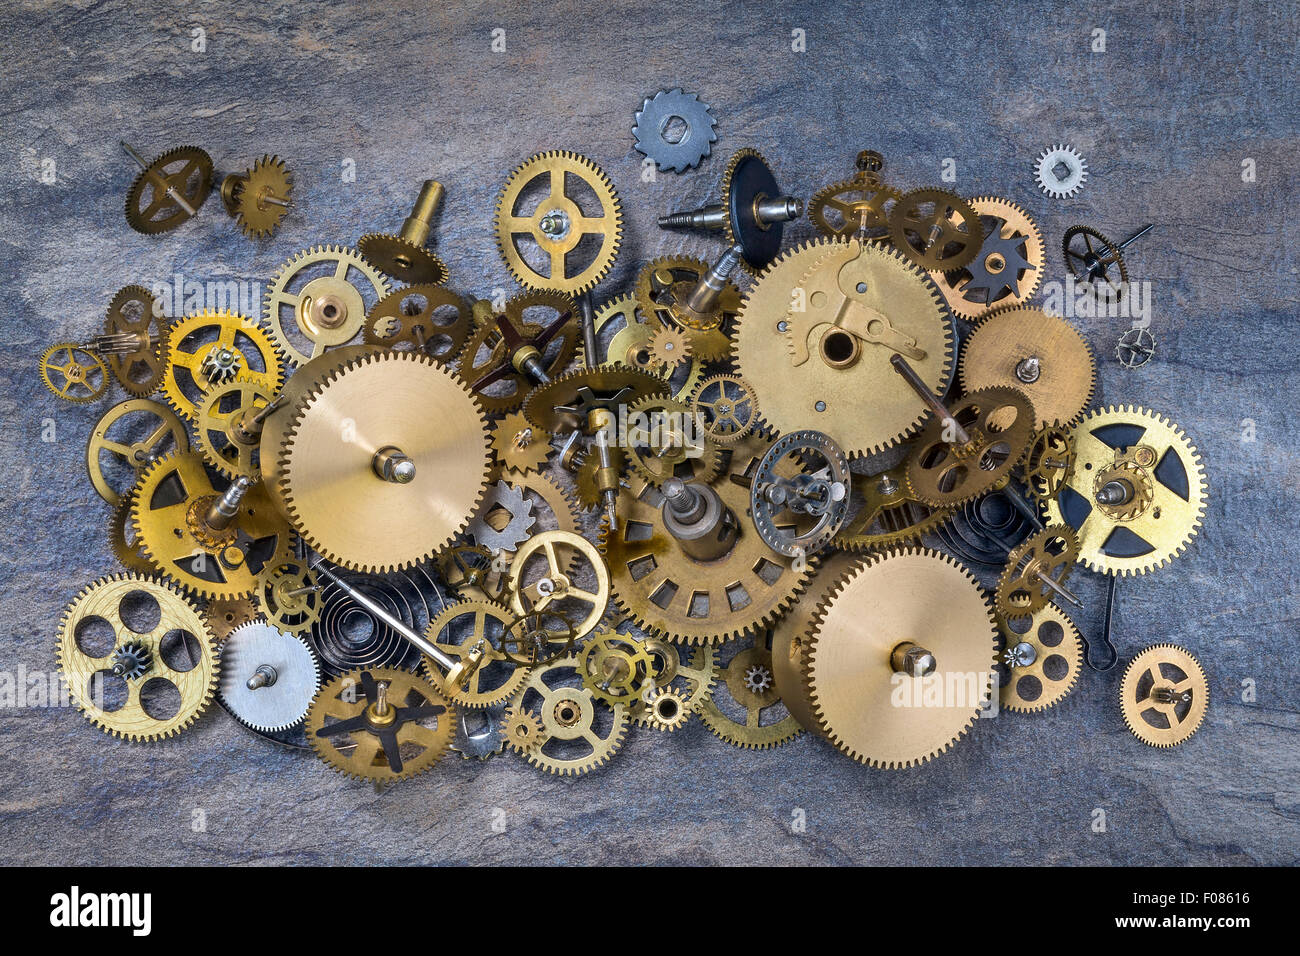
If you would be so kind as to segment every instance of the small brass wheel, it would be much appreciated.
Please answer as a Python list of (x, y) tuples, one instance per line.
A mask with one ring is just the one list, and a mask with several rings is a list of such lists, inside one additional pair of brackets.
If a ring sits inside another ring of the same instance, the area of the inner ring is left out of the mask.
[[(87, 469), (93, 487), (106, 502), (116, 506), (143, 470), (156, 459), (172, 452), (185, 453), (190, 448), (188, 431), (179, 417), (167, 407), (146, 399), (131, 399), (112, 407), (97, 423), (87, 443)], [(123, 472), (128, 480), (123, 480), (115, 472)], [(127, 473), (122, 464), (131, 470)]]
[[(579, 534), (565, 531), (548, 531), (534, 536), (519, 548), (510, 569), (508, 583), (512, 610), (519, 616), (529, 612), (572, 611), (578, 622), (575, 627), (580, 638), (590, 632), (600, 620), (608, 604), (610, 593), (609, 570), (597, 547)], [(595, 589), (581, 588), (574, 579), (581, 576), (593, 576), (595, 581)]]
[(85, 404), (95, 401), (107, 391), (109, 373), (106, 365), (99, 356), (81, 346), (69, 343), (61, 343), (50, 347), (42, 354), (39, 367), (42, 380), (48, 390), (60, 399), (76, 404)]

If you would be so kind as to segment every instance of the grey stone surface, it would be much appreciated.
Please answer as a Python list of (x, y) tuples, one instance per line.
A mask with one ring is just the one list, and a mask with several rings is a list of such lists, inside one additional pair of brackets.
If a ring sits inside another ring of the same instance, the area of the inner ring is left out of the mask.
[[(1080, 320), (1101, 361), (1100, 400), (1154, 407), (1185, 426), (1205, 458), (1212, 494), (1203, 532), (1184, 557), (1159, 574), (1123, 582), (1117, 629), (1123, 657), (1157, 640), (1185, 643), (1205, 662), (1214, 696), (1206, 726), (1183, 748), (1153, 751), (1128, 735), (1114, 705), (1120, 671), (1084, 674), (1073, 697), (1046, 715), (983, 720), (954, 751), (919, 769), (885, 774), (860, 767), (807, 736), (771, 753), (732, 750), (697, 724), (670, 737), (638, 732), (607, 770), (579, 780), (552, 778), (511, 757), (479, 765), (452, 759), (419, 780), (379, 795), (302, 756), (254, 741), (215, 708), (193, 731), (159, 746), (131, 746), (106, 738), (72, 710), (0, 711), (0, 855), (9, 863), (597, 862), (1294, 864), (1300, 854), (1300, 761), (1297, 757), (1297, 424), (1295, 155), (1300, 112), (1293, 75), (1299, 17), (1293, 4), (1022, 3), (791, 4), (328, 4), (275, 2), (256, 4), (7, 3), (0, 13), (0, 197), (4, 323), (0, 425), (3, 448), (0, 669), (49, 670), (59, 610), (84, 583), (114, 568), (103, 537), (106, 509), (82, 477), (83, 441), (110, 398), (89, 409), (59, 405), (40, 388), (34, 361), (45, 344), (90, 334), (118, 286), (168, 277), (268, 279), (287, 255), (311, 243), (353, 242), (367, 229), (396, 227), (421, 178), (437, 176), (449, 190), (436, 241), (459, 290), (481, 294), (510, 285), (489, 233), (494, 197), (508, 170), (536, 149), (571, 148), (599, 161), (620, 188), (628, 225), (620, 263), (600, 292), (622, 290), (645, 258), (680, 250), (706, 255), (716, 243), (658, 232), (657, 213), (708, 198), (730, 151), (758, 146), (800, 195), (845, 176), (859, 147), (882, 149), (896, 183), (936, 185), (944, 157), (956, 159), (959, 192), (1005, 195), (1027, 205), (1044, 229), (1054, 270), (1061, 230), (1080, 220), (1117, 235), (1150, 220), (1158, 225), (1129, 255), (1133, 275), (1153, 281), (1157, 360), (1129, 374), (1108, 357), (1123, 320)], [(198, 221), (157, 240), (131, 233), (121, 215), (133, 170), (116, 143), (122, 137), (148, 152), (194, 142), (227, 168), (272, 151), (286, 157), (298, 175), (297, 206), (273, 241), (246, 242), (212, 199)], [(680, 84), (714, 105), (720, 140), (700, 170), (643, 184), (629, 126), (642, 96)], [(1090, 180), (1075, 200), (1050, 201), (1034, 190), (1030, 162), (1044, 145), (1073, 142), (1089, 160)], [(1102, 581), (1079, 574), (1088, 634), (1100, 627)], [(207, 29), (207, 52), (190, 52), (193, 26)], [(807, 30), (807, 53), (790, 52), (791, 30)], [(1106, 53), (1089, 52), (1094, 27), (1107, 30)], [(42, 160), (56, 161), (57, 183), (39, 182)], [(489, 52), (494, 27), (505, 29), (506, 53)], [(356, 183), (340, 182), (342, 159), (356, 160)], [(807, 833), (790, 832), (793, 809), (806, 810)], [(493, 807), (506, 811), (507, 832), (492, 832)], [(1093, 808), (1106, 809), (1107, 832), (1092, 831)], [(1242, 703), (1244, 679), (1257, 682), (1258, 701)], [(44, 419), (56, 421), (57, 441), (40, 441)], [(1243, 159), (1254, 159), (1258, 181), (1242, 182)], [(191, 829), (195, 809), (207, 811), (206, 833)], [(1257, 441), (1242, 442), (1244, 419), (1255, 422)]]

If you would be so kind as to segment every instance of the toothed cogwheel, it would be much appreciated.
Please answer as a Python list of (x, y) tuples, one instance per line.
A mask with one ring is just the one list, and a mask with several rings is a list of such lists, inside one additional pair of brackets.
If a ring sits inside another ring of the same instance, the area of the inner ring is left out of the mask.
[(641, 109), (636, 112), (633, 133), (636, 150), (652, 160), (659, 170), (680, 173), (695, 167), (711, 153), (712, 145), (716, 140), (716, 121), (707, 105), (694, 93), (685, 93), (680, 87), (669, 91), (661, 91), (643, 101)]
[[(741, 293), (734, 283), (728, 282), (709, 312), (697, 312), (688, 305), (690, 296), (700, 279), (710, 271), (710, 264), (701, 259), (686, 257), (665, 257), (653, 260), (640, 270), (635, 287), (637, 307), (645, 317), (663, 328), (680, 328), (685, 334), (692, 356), (701, 361), (715, 361), (725, 357), (730, 345), (728, 331), (741, 304)], [(617, 355), (611, 348), (611, 356), (617, 359)]]
[(663, 732), (672, 732), (687, 724), (692, 714), (687, 699), (679, 692), (672, 688), (659, 688), (649, 692), (644, 699), (644, 709), (642, 718), (637, 722)]
[(542, 431), (532, 427), (521, 412), (514, 412), (492, 424), (492, 445), (497, 464), (509, 471), (525, 475), (539, 472), (546, 467), (552, 447)]
[(418, 676), (402, 670), (375, 667), (346, 673), (326, 683), (313, 701), (304, 724), (308, 739), (318, 756), (336, 770), (348, 776), (384, 784), (410, 778), (430, 769), (446, 753), (455, 731), (456, 712), (435, 687)]
[[(153, 577), (126, 573), (102, 578), (85, 587), (64, 611), (56, 643), (56, 657), (73, 702), (94, 725), (112, 735), (134, 741), (152, 741), (174, 736), (191, 725), (210, 703), (218, 678), (218, 655), (211, 630), (197, 607), (174, 586)], [(128, 657), (144, 670), (137, 678), (120, 680), (125, 684), (124, 700), (114, 700), (113, 669), (115, 661), (126, 671)], [(145, 632), (133, 631), (131, 624), (157, 610), (156, 623)], [(175, 704), (160, 694), (176, 691)], [(134, 653), (117, 656), (129, 646)]]
[(370, 310), (363, 328), (364, 343), (396, 349), (407, 348), (422, 353), (439, 362), (448, 363), (458, 358), (474, 328), (472, 306), (466, 299), (442, 287), (426, 283), (401, 288), (380, 299)]
[[(622, 230), (621, 206), (611, 181), (597, 165), (584, 156), (564, 150), (535, 154), (511, 172), (498, 197), (494, 225), (499, 251), (514, 278), (526, 287), (579, 294), (593, 287), (608, 273), (618, 253)], [(528, 261), (520, 246), (519, 237), (527, 237), (537, 244), (549, 267), (542, 272)], [(581, 180), (596, 199), (586, 207), (568, 194), (567, 176)], [(597, 247), (586, 262), (569, 263), (569, 255), (588, 237), (596, 237)], [(536, 192), (529, 187), (544, 177), (546, 193), (537, 201), (531, 201)]]
[(369, 233), (362, 236), (358, 243), (358, 250), (363, 257), (388, 276), (400, 282), (411, 285), (440, 285), (448, 279), (448, 271), (441, 258), (424, 246), (415, 243), (397, 234)]
[(587, 431), (590, 410), (600, 407), (612, 408), (653, 397), (665, 398), (668, 391), (667, 383), (656, 375), (613, 362), (588, 368), (575, 369), (533, 389), (525, 399), (523, 413), (534, 427), (552, 435), (566, 435), (574, 430)]
[(921, 268), (930, 271), (950, 271), (966, 267), (974, 261), (984, 240), (984, 226), (979, 216), (968, 202), (945, 190), (925, 188), (912, 191), (901, 197), (889, 214), (890, 238), (896, 248)]
[[(132, 229), (145, 234), (153, 235), (174, 229), (193, 217), (205, 202), (212, 189), (213, 167), (211, 157), (202, 149), (186, 146), (167, 151), (152, 161), (133, 181), (127, 193), (125, 204), (125, 216)], [(177, 195), (185, 205), (176, 200)]]
[(1141, 741), (1151, 746), (1166, 748), (1179, 745), (1194, 735), (1204, 720), (1209, 704), (1209, 689), (1203, 668), (1195, 657), (1184, 648), (1170, 644), (1157, 644), (1145, 649), (1132, 660), (1124, 672), (1120, 688), (1121, 713), (1130, 731)]
[(278, 156), (266, 154), (241, 176), (230, 176), (222, 183), (222, 198), (227, 210), (236, 220), (245, 236), (252, 238), (267, 238), (273, 234), (291, 206), (294, 178), (284, 161)]
[(149, 290), (141, 286), (129, 285), (118, 291), (110, 302), (104, 324), (105, 336), (112, 338), (115, 348), (106, 354), (106, 361), (115, 378), (128, 393), (138, 398), (144, 398), (156, 391), (162, 381), (168, 360), (167, 321), (158, 302)]
[(653, 334), (649, 345), (652, 363), (657, 366), (666, 367), (670, 370), (680, 364), (689, 360), (691, 356), (690, 345), (686, 333), (679, 329), (670, 327), (663, 327)]
[(918, 499), (908, 487), (904, 464), (874, 475), (852, 473), (852, 486), (849, 497), (849, 511), (851, 515), (831, 540), (832, 546), (839, 549), (857, 552), (882, 549), (919, 540), (925, 534), (937, 529), (947, 521), (951, 514), (949, 509), (932, 506)]
[(526, 756), (545, 742), (546, 735), (539, 715), (511, 706), (505, 712), (502, 724), (502, 733), (507, 745), (515, 752)]
[(993, 309), (1022, 305), (1032, 297), (1041, 283), (1045, 262), (1043, 239), (1038, 226), (1023, 208), (1014, 202), (996, 197), (981, 197), (970, 200), (970, 205), (980, 217), (985, 229), (984, 239), (974, 259), (962, 270), (932, 273), (953, 313), (967, 320), (976, 320)]
[(58, 343), (46, 349), (39, 362), (39, 369), (43, 384), (56, 397), (74, 404), (86, 404), (96, 400), (106, 393), (109, 380), (109, 371), (103, 360), (93, 352), (82, 346), (72, 343)]
[(166, 406), (147, 399), (129, 399), (108, 410), (96, 424), (87, 442), (86, 463), (91, 483), (100, 497), (111, 505), (116, 505), (130, 488), (122, 479), (123, 465), (130, 469), (129, 481), (136, 482), (141, 472), (154, 460), (169, 451), (186, 452), (190, 450), (189, 433), (183, 421)]
[(1087, 178), (1087, 162), (1071, 145), (1059, 144), (1054, 147), (1045, 148), (1035, 160), (1035, 178), (1041, 190), (1050, 197), (1060, 199), (1075, 196)]
[(283, 264), (268, 287), (264, 308), (265, 322), (278, 348), (290, 364), (298, 367), (328, 350), (346, 345), (358, 337), (366, 323), (367, 309), (389, 294), (389, 281), (356, 250), (338, 245), (313, 246), (296, 254)]
[(260, 620), (242, 625), (233, 630), (221, 644), (221, 675), (218, 691), (219, 700), (236, 720), (261, 733), (281, 732), (297, 725), (303, 721), (320, 686), (320, 669), (314, 653), (302, 639), (282, 632)]
[(924, 548), (905, 548), (874, 556), (845, 576), (819, 604), (803, 662), (803, 688), (816, 729), (843, 753), (873, 767), (896, 769), (920, 764), (947, 750), (963, 736), (991, 698), (997, 631), (985, 593), (967, 570), (947, 555)]
[(747, 436), (756, 426), (759, 416), (757, 393), (745, 380), (735, 375), (719, 374), (703, 381), (690, 397), (691, 406), (698, 416), (705, 435), (718, 445), (729, 446)]
[(527, 674), (527, 668), (517, 666), (502, 653), (502, 636), (515, 617), (505, 608), (487, 600), (467, 600), (448, 605), (431, 621), (425, 633), (425, 638), (454, 661), (462, 661), (470, 654), (480, 654), (480, 664), (461, 682), (447, 681), (441, 667), (428, 656), (423, 657), (423, 666), (432, 683), (442, 688), (445, 695), (456, 704), (471, 709), (484, 709), (512, 698), (522, 686)]
[(205, 610), (205, 616), (217, 641), (224, 641), (236, 628), (252, 622), (260, 617), (258, 605), (249, 596), (229, 599), (213, 600), (209, 601)]
[[(343, 361), (300, 370), (313, 383), (294, 407), (266, 482), (278, 504), (315, 551), (334, 564), (371, 574), (405, 569), (431, 557), (465, 529), (485, 493), (491, 466), (486, 423), (478, 402), (452, 372), (427, 357), (405, 352), (349, 352)], [(263, 448), (279, 433), (263, 430)]]
[(515, 367), (516, 357), (532, 353), (550, 380), (561, 376), (581, 351), (581, 332), (574, 303), (568, 295), (543, 290), (525, 293), (507, 301), (501, 314), (484, 323), (471, 335), (460, 357), (459, 376), (471, 387), (486, 411), (493, 414), (510, 412), (518, 409), (534, 386), (532, 379)]
[(999, 661), (995, 666), (1000, 682), (1000, 707), (1006, 711), (1026, 713), (1042, 711), (1057, 704), (1073, 690), (1083, 664), (1083, 642), (1077, 628), (1065, 613), (1048, 603), (1029, 618), (1000, 626)]
[[(710, 697), (701, 705), (700, 717), (710, 731), (728, 744), (745, 749), (766, 749), (783, 744), (803, 733), (803, 729), (784, 704), (775, 688), (771, 647), (773, 638), (772, 631), (765, 631), (760, 637), (743, 637), (717, 648), (718, 659), (727, 661), (721, 665), (718, 683)], [(725, 696), (719, 693), (725, 687)]]
[(489, 489), (479, 509), (472, 518), (465, 534), (476, 544), (499, 556), (502, 552), (511, 553), (530, 537), (537, 518), (534, 514), (531, 502), (526, 499), (521, 488), (503, 479), (498, 479)]
[(629, 705), (640, 699), (643, 690), (653, 675), (652, 660), (644, 645), (633, 637), (619, 634), (612, 630), (601, 629), (594, 632), (578, 654), (584, 686), (600, 700), (608, 704)]
[(901, 192), (875, 178), (857, 178), (832, 184), (815, 193), (809, 202), (808, 217), (824, 236), (844, 239), (862, 237), (875, 240), (886, 239), (889, 233), (888, 216), (902, 196)]
[[(697, 713), (709, 696), (718, 676), (716, 647), (707, 644), (693, 647), (675, 645), (657, 637), (647, 637), (641, 642), (651, 659), (651, 681), (628, 707), (629, 718), (636, 724), (660, 731), (670, 732), (685, 724), (693, 714)], [(651, 707), (666, 692), (672, 692), (672, 704), (661, 704), (660, 708)], [(678, 706), (679, 715), (675, 716), (662, 710)]]
[[(801, 215), (803, 211), (801, 200), (787, 198), (778, 185), (769, 163), (755, 148), (738, 149), (730, 158), (722, 176), (720, 205), (727, 213), (723, 220), (724, 235), (727, 246), (741, 245), (742, 251), (740, 266), (751, 275), (756, 275), (771, 263), (780, 249), (786, 222)], [(772, 221), (760, 222), (758, 207), (763, 200), (776, 200), (782, 197), (791, 203), (790, 216)]]
[(273, 394), (279, 391), (283, 382), (283, 363), (269, 336), (252, 320), (239, 314), (222, 311), (204, 311), (174, 321), (167, 334), (169, 361), (163, 378), (162, 389), (172, 407), (190, 422), (196, 421), (200, 404), (213, 385), (231, 383), (238, 377)]
[(639, 312), (635, 295), (628, 294), (607, 301), (596, 310), (594, 324), (598, 342), (608, 339), (604, 351), (608, 361), (616, 362), (659, 375), (667, 380), (672, 397), (683, 400), (689, 397), (705, 377), (706, 362), (691, 350), (685, 362), (676, 366), (656, 365), (649, 348), (657, 330), (662, 327), (654, 316), (649, 320)]
[(704, 436), (699, 420), (691, 406), (677, 401), (652, 396), (633, 403), (628, 413), (626, 433), (622, 438), (628, 463), (635, 474), (659, 488), (669, 478), (676, 477), (688, 482), (712, 483), (719, 475), (723, 466), (723, 450)]
[[(904, 439), (921, 425), (927, 409), (890, 364), (891, 356), (901, 353), (934, 393), (945, 392), (952, 376), (953, 326), (934, 281), (896, 252), (874, 243), (820, 239), (787, 251), (755, 282), (738, 317), (734, 346), (737, 373), (751, 383), (780, 381), (780, 387), (759, 391), (762, 418), (779, 433), (812, 428), (834, 436), (850, 459), (878, 452)], [(862, 395), (872, 395), (872, 415), (861, 415)], [(802, 312), (791, 308), (797, 301), (805, 304)]]
[(1075, 466), (1076, 457), (1071, 428), (1053, 425), (1039, 430), (1034, 439), (1024, 465), (1024, 475), (1027, 486), (1033, 495), (1041, 501), (1055, 497), (1072, 474)]
[(228, 478), (244, 477), (257, 478), (261, 475), (260, 450), (261, 424), (256, 418), (274, 401), (275, 396), (261, 383), (244, 378), (242, 374), (229, 384), (215, 384), (206, 392), (197, 408), (195, 430), (199, 451), (211, 466)]
[(1143, 574), (1165, 565), (1183, 551), (1199, 530), (1206, 506), (1206, 480), (1200, 456), (1181, 428), (1154, 411), (1124, 404), (1092, 411), (1070, 431), (1076, 451), (1075, 467), (1056, 496), (1046, 502), (1047, 521), (1073, 527), (1079, 539), (1079, 560), (1095, 572), (1120, 575)]
[(1043, 581), (1048, 578), (1060, 586), (1068, 578), (1078, 554), (1078, 540), (1072, 529), (1064, 525), (1050, 525), (1017, 545), (1009, 554), (995, 589), (995, 612), (1000, 620), (1006, 621), (1031, 615), (1050, 604), (1056, 593)]
[(581, 663), (576, 655), (570, 655), (533, 668), (513, 704), (514, 710), (540, 718), (544, 739), (525, 754), (530, 763), (546, 771), (560, 775), (582, 775), (608, 762), (622, 748), (628, 724), (625, 708), (621, 704), (607, 705), (598, 701), (588, 688), (583, 685)]
[(319, 621), (324, 607), (323, 589), (316, 574), (302, 559), (293, 558), (265, 569), (259, 578), (257, 596), (262, 609), (269, 622), (281, 631), (297, 635), (304, 634)]

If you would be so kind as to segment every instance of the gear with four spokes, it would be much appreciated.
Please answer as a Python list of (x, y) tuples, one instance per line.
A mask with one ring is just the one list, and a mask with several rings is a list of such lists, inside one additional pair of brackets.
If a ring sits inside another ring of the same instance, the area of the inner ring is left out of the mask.
[(229, 311), (204, 311), (176, 320), (168, 330), (168, 361), (162, 383), (162, 389), (172, 407), (186, 419), (196, 421), (201, 402), (213, 387), (230, 383), (239, 378), (262, 387), (268, 394), (278, 393), (283, 382), (283, 365), (281, 357), (266, 332), (251, 319)]
[(196, 147), (184, 146), (167, 151), (148, 164), (135, 179), (128, 190), (125, 203), (125, 216), (130, 227), (149, 236), (176, 228), (193, 217), (206, 200), (213, 186), (213, 163), (208, 153)]

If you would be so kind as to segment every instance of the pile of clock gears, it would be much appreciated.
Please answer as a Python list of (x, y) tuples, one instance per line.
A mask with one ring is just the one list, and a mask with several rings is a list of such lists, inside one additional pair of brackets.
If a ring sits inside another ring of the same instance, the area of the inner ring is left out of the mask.
[[(509, 749), (552, 774), (586, 774), (619, 753), (630, 725), (670, 734), (696, 719), (735, 747), (773, 748), (809, 729), (855, 760), (880, 768), (912, 767), (946, 751), (989, 711), (1040, 712), (1069, 695), (1085, 665), (1104, 671), (1117, 660), (1108, 632), (1088, 643), (1061, 606), (1080, 604), (1069, 579), (1078, 564), (1111, 580), (1164, 568), (1196, 535), (1205, 508), (1205, 471), (1181, 428), (1137, 404), (1092, 408), (1096, 359), (1077, 329), (1033, 303), (1048, 266), (1042, 234), (1027, 210), (1009, 199), (890, 184), (879, 152), (861, 151), (852, 174), (803, 201), (786, 193), (763, 155), (743, 147), (725, 162), (712, 204), (663, 215), (661, 228), (708, 231), (720, 240), (714, 261), (672, 256), (646, 261), (629, 289), (592, 296), (618, 255), (624, 222), (614, 184), (588, 157), (561, 150), (530, 156), (504, 179), (492, 223), (500, 253), (522, 291), (497, 304), (459, 293), (429, 241), (444, 187), (426, 180), (399, 230), (296, 253), (271, 280), (260, 317), (205, 310), (169, 317), (146, 287), (122, 288), (93, 338), (51, 346), (39, 363), (45, 385), (67, 402), (97, 402), (115, 381), (128, 395), (99, 418), (85, 453), (92, 485), (112, 509), (107, 533), (124, 570), (88, 584), (65, 609), (55, 651), (73, 698), (94, 726), (129, 741), (159, 741), (191, 727), (215, 698), (239, 723), (274, 742), (312, 750), (336, 770), (383, 784), (430, 769), (449, 750), (483, 760)], [(185, 146), (148, 161), (127, 147), (143, 169), (127, 194), (126, 221), (144, 234), (174, 229), (197, 215), (217, 181), (224, 208), (250, 237), (270, 237), (293, 206), (293, 176), (277, 156), (219, 177), (206, 151)], [(1205, 673), (1187, 649), (1159, 644), (1136, 655), (1121, 678), (1119, 712), (1138, 739), (1163, 748), (1191, 737), (1209, 706)], [(636, 116), (635, 148), (661, 170), (690, 171), (712, 152), (715, 118), (698, 97), (673, 89), (647, 99)], [(1125, 294), (1123, 244), (1074, 226), (1061, 244), (1069, 275), (1096, 296)], [(1032, 171), (1047, 196), (1075, 196), (1087, 178), (1083, 158), (1066, 146), (1043, 151)], [(787, 247), (784, 225), (806, 214), (821, 236)]]

